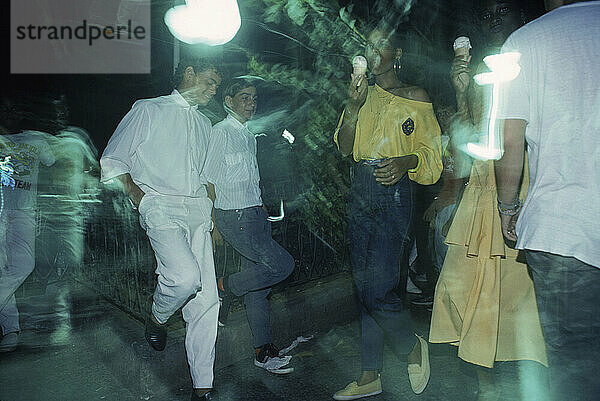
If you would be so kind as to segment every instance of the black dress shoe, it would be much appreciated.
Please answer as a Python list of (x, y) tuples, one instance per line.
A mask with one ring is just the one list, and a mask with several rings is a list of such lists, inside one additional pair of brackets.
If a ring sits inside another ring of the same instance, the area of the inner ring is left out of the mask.
[(167, 337), (167, 331), (166, 324), (160, 324), (156, 323), (152, 317), (152, 312), (147, 317), (145, 325), (145, 337), (150, 346), (157, 351), (162, 351), (165, 349)]
[(192, 390), (191, 399), (191, 401), (217, 401), (219, 400), (215, 397), (214, 390), (212, 390), (207, 393), (203, 396), (199, 397), (194, 390)]

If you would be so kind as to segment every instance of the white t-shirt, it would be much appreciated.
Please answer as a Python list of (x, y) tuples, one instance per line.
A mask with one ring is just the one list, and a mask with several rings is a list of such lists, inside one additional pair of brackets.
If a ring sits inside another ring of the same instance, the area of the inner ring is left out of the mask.
[(225, 210), (230, 210), (262, 205), (261, 192), (259, 185), (260, 178), (256, 155), (257, 145), (254, 134), (250, 133), (246, 126), (230, 115), (226, 119), (216, 124), (213, 129), (205, 171), (209, 181), (215, 185), (216, 198), (214, 207)]
[(134, 183), (140, 187), (145, 194), (193, 197), (206, 197), (206, 179), (202, 173), (211, 132), (211, 122), (194, 106), (190, 106), (176, 89), (170, 95), (137, 101), (127, 115), (122, 119), (104, 151), (100, 161), (101, 167), (101, 181), (105, 182), (125, 173), (129, 173)]
[(563, 6), (548, 13), (513, 33), (503, 46), (503, 52), (514, 51), (521, 53), (521, 72), (515, 80), (501, 86), (499, 118), (527, 120), (526, 137), (528, 148), (530, 176), (530, 188), (516, 227), (518, 237), (517, 248), (543, 251), (574, 258), (600, 268), (600, 0)]
[(24, 131), (17, 134), (3, 135), (0, 139), (0, 159), (3, 160), (6, 156), (10, 156), (10, 162), (14, 170), (12, 177), (15, 181), (15, 188), (6, 186), (2, 187), (5, 209), (28, 209), (35, 208), (37, 201), (37, 192), (39, 168), (40, 163), (45, 166), (50, 166), (55, 163), (55, 157), (44, 137), (50, 134), (34, 131)]

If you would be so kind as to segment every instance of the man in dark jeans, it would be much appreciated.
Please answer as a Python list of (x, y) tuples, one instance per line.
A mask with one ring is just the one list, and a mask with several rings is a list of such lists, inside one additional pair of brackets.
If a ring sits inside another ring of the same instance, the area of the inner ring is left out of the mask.
[[(290, 357), (280, 357), (278, 348), (273, 345), (270, 321), (270, 307), (268, 297), (272, 286), (286, 279), (293, 271), (294, 261), (291, 255), (271, 237), (271, 224), (262, 202), (259, 184), (260, 179), (256, 156), (256, 140), (254, 134), (249, 132), (246, 123), (256, 112), (257, 96), (256, 88), (251, 81), (243, 79), (235, 79), (224, 89), (224, 106), (228, 114), (227, 118), (214, 126), (207, 161), (208, 178), (215, 188), (215, 223), (224, 239), (242, 255), (242, 268), (240, 272), (218, 279), (218, 286), (221, 297), (225, 302), (233, 296), (243, 296), (248, 320), (253, 335), (255, 351), (255, 365), (274, 373), (289, 373), (292, 369), (281, 369), (290, 362)], [(227, 308), (223, 308), (223, 313), (227, 313)]]

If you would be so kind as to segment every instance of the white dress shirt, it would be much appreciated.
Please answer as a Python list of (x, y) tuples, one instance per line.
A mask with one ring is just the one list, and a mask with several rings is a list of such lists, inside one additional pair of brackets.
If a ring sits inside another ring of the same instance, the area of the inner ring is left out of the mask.
[(213, 128), (205, 170), (206, 178), (215, 185), (216, 198), (214, 207), (225, 210), (232, 210), (262, 205), (261, 192), (259, 185), (260, 179), (256, 156), (257, 147), (255, 135), (249, 132), (246, 124), (243, 124), (229, 114), (226, 119), (216, 124)]
[(193, 197), (206, 197), (206, 180), (202, 172), (210, 139), (211, 125), (210, 120), (197, 110), (197, 106), (190, 106), (176, 89), (169, 95), (150, 99), (138, 100), (127, 115), (123, 118), (107, 145), (101, 158), (101, 181), (105, 182), (128, 172), (134, 181), (146, 194)]

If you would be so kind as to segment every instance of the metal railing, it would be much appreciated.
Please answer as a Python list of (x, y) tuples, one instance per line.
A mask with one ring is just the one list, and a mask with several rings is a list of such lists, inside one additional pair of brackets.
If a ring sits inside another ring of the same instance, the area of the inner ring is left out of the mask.
[[(84, 226), (84, 246), (83, 263), (75, 269), (74, 276), (93, 288), (118, 306), (134, 316), (140, 317), (144, 315), (156, 282), (155, 270), (156, 260), (148, 239), (138, 222), (138, 214), (129, 207), (126, 199), (118, 193), (106, 190), (99, 194), (100, 203), (88, 205)], [(272, 223), (274, 239), (290, 252), (296, 262), (295, 270), (288, 279), (276, 287), (276, 291), (286, 287), (329, 276), (345, 270), (348, 264), (346, 248), (337, 250), (326, 242), (334, 230), (333, 226), (328, 233), (325, 227), (314, 229), (307, 227), (303, 221), (302, 211), (297, 210), (285, 216), (284, 221)], [(215, 268), (218, 276), (225, 272), (229, 273), (239, 271), (241, 264), (241, 257), (230, 245), (224, 244), (215, 248)]]

